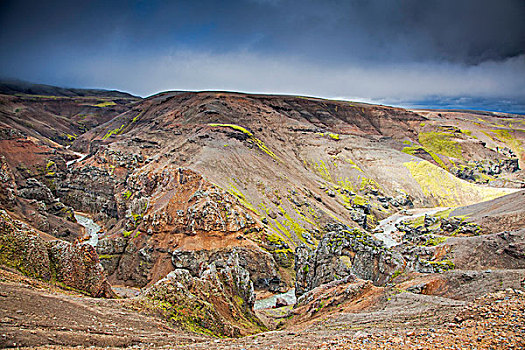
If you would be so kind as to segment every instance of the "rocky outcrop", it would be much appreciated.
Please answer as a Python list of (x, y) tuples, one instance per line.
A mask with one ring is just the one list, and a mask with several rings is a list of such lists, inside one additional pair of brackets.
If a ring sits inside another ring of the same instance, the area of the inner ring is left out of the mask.
[(12, 219), (4, 210), (0, 210), (0, 263), (5, 266), (11, 267), (16, 269), (28, 276), (50, 281), (52, 277), (52, 273), (50, 261), (46, 243), (38, 234), (38, 233), (22, 222)]
[(102, 168), (91, 166), (86, 166), (75, 168), (70, 171), (65, 179), (58, 184), (57, 189), (58, 195), (64, 203), (73, 207), (77, 210), (89, 213), (97, 214), (97, 219), (107, 221), (113, 218), (118, 218), (118, 213), (116, 200), (114, 195), (115, 189), (115, 180), (108, 171)]
[(99, 255), (100, 260), (101, 264), (106, 272), (108, 276), (112, 275), (118, 267), (119, 262), (120, 258), (126, 249), (127, 241), (125, 237), (117, 237), (113, 238), (107, 238), (99, 239), (98, 244), (97, 242), (96, 250)]
[(381, 285), (388, 281), (396, 271), (402, 271), (405, 267), (405, 261), (400, 254), (387, 249), (382, 243), (365, 232), (355, 229), (351, 229), (341, 224), (329, 224), (326, 228), (327, 232), (319, 244), (316, 250), (310, 251), (305, 246), (297, 247), (296, 252), (296, 263), (295, 267), (296, 275), (296, 295), (298, 296), (323, 284), (353, 275), (365, 280), (370, 280), (376, 285)]
[(172, 253), (172, 261), (175, 268), (188, 270), (193, 277), (200, 276), (204, 271), (212, 262), (221, 267), (233, 264), (232, 258), (236, 260), (239, 266), (248, 271), (252, 282), (257, 289), (265, 289), (274, 292), (284, 292), (286, 287), (279, 277), (275, 261), (270, 253), (261, 250), (242, 247), (233, 247), (214, 250), (184, 251), (176, 250)]
[(292, 314), (297, 316), (297, 321), (292, 319), (291, 323), (300, 322), (304, 322), (309, 319), (338, 310), (347, 309), (355, 312), (360, 309), (368, 307), (376, 302), (378, 298), (383, 295), (383, 288), (374, 286), (371, 281), (365, 281), (357, 278), (353, 275), (349, 275), (345, 278), (321, 285), (307, 292), (300, 297), (294, 307)]
[(28, 199), (32, 199), (43, 202), (46, 204), (51, 204), (56, 200), (52, 193), (50, 189), (35, 178), (29, 178), (25, 181), (25, 185), (20, 187), (18, 192), (21, 197)]
[[(15, 204), (16, 196), (16, 187), (15, 178), (4, 156), (0, 154), (0, 182), (3, 184), (0, 187), (0, 204), (8, 208), (13, 206)], [(0, 129), (1, 131), (6, 129)]]
[(440, 221), (440, 228), (445, 234), (449, 235), (458, 236), (456, 235), (463, 236), (475, 236), (480, 235), (482, 231), (480, 226), (474, 223), (469, 222), (462, 218), (454, 217), (449, 218), (442, 218)]
[(73, 209), (65, 205), (53, 195), (52, 191), (44, 184), (35, 178), (28, 178), (23, 185), (19, 186), (18, 191), (18, 195), (23, 198), (36, 201), (42, 206), (42, 212), (66, 218), (71, 221), (75, 222)]
[(148, 211), (144, 218), (144, 222), (151, 233), (163, 232), (182, 233), (189, 236), (193, 236), (204, 233), (219, 233), (223, 235), (233, 233), (242, 233), (260, 229), (261, 225), (255, 221), (253, 215), (240, 204), (238, 198), (205, 180), (201, 175), (191, 170), (179, 168), (180, 169), (168, 169), (152, 175), (152, 181), (158, 185), (154, 190), (158, 198), (150, 203), (156, 209)]
[[(255, 298), (254, 291), (249, 272), (241, 266), (239, 254), (231, 251), (226, 260), (208, 263), (205, 267), (201, 268), (190, 267), (193, 271), (185, 269), (177, 269), (169, 273), (166, 277), (147, 289), (139, 299), (142, 305), (157, 305), (161, 306), (166, 317), (172, 322), (189, 330), (207, 334), (236, 337), (249, 334), (265, 329), (252, 311)], [(191, 274), (199, 270), (197, 275)]]
[[(206, 265), (211, 261), (206, 251), (212, 252), (225, 248), (246, 246), (251, 248), (239, 251), (244, 266), (249, 269), (257, 288), (273, 288), (278, 290), (281, 285), (280, 279), (275, 279), (276, 269), (272, 256), (259, 249), (247, 236), (262, 229), (262, 224), (256, 220), (256, 214), (242, 205), (238, 197), (205, 180), (200, 174), (191, 170), (169, 166), (151, 173), (143, 172), (130, 174), (125, 183), (125, 191), (121, 187), (117, 199), (121, 219), (109, 229), (109, 235), (101, 239), (97, 248), (104, 266), (107, 270), (111, 280), (129, 285), (142, 287), (157, 282), (173, 269), (171, 253), (175, 251), (189, 251), (184, 259), (196, 259)], [(190, 268), (186, 263), (176, 267)], [(195, 275), (202, 271), (192, 270)], [(225, 251), (213, 257), (222, 256)]]
[(104, 271), (101, 265), (97, 254), (94, 248), (88, 244), (78, 244), (55, 240), (46, 243), (49, 255), (50, 264), (57, 280), (69, 287), (83, 291), (94, 297), (115, 297), (109, 284), (106, 279)]
[(0, 264), (14, 268), (29, 276), (52, 282), (57, 282), (67, 287), (79, 290), (95, 297), (115, 297), (105, 276), (97, 255), (93, 247), (87, 244), (72, 244), (68, 242), (56, 240), (46, 241), (35, 231), (24, 223), (13, 219), (4, 211), (0, 209)]
[[(483, 160), (470, 161), (465, 165), (451, 168), (450, 172), (457, 177), (468, 181), (480, 183), (485, 183), (489, 181), (485, 175), (493, 176), (505, 173), (513, 173), (520, 170), (518, 158), (511, 158), (509, 159)], [(516, 157), (512, 152), (509, 156)]]

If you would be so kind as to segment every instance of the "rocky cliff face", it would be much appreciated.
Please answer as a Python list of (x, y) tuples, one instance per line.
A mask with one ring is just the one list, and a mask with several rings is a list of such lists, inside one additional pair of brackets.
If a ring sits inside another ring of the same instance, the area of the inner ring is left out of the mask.
[(256, 289), (265, 289), (271, 292), (284, 292), (286, 287), (279, 275), (278, 271), (278, 267), (271, 254), (262, 250), (250, 249), (243, 247), (236, 247), (213, 250), (185, 251), (175, 250), (172, 254), (172, 261), (175, 268), (188, 270), (192, 276), (200, 276), (209, 265), (214, 262), (217, 266), (228, 265), (233, 265), (234, 259), (236, 264), (249, 272), (250, 279)]
[(118, 224), (114, 226), (107, 238), (101, 240), (98, 247), (104, 265), (113, 279), (123, 281), (132, 285), (142, 286), (160, 279), (173, 269), (170, 254), (176, 250), (193, 250), (213, 249), (232, 246), (246, 246), (255, 249), (253, 254), (257, 254), (257, 247), (248, 237), (262, 231), (262, 225), (250, 210), (243, 207), (238, 198), (203, 179), (200, 175), (187, 169), (168, 167), (151, 173), (137, 176), (128, 182), (135, 184), (124, 192), (123, 199), (119, 199), (119, 205), (122, 209), (122, 218)]
[(21, 222), (11, 218), (3, 209), (0, 213), (0, 260), (1, 264), (18, 270), (28, 276), (60, 284), (83, 292), (96, 297), (114, 297), (115, 295), (106, 279), (104, 272), (94, 248), (86, 244), (72, 244), (68, 242), (50, 239), (50, 237), (42, 238), (40, 234)]
[(398, 253), (387, 249), (383, 244), (366, 233), (356, 229), (351, 229), (341, 224), (336, 224), (327, 226), (327, 232), (318, 246), (314, 251), (310, 251), (304, 246), (297, 248), (295, 261), (296, 281), (295, 288), (297, 297), (325, 283), (344, 279), (350, 276), (355, 276), (361, 279), (371, 281), (377, 285), (383, 285), (390, 280), (395, 273), (400, 273), (405, 269), (406, 263), (403, 257)]
[[(255, 299), (253, 284), (250, 278), (250, 273), (243, 267), (241, 261), (243, 252), (238, 250), (226, 252), (219, 252), (220, 257), (212, 262), (200, 261), (199, 267), (191, 266), (190, 269), (178, 268), (171, 272), (163, 279), (148, 288), (138, 302), (144, 305), (154, 308), (160, 304), (170, 321), (189, 330), (207, 334), (235, 337), (261, 331), (264, 327), (254, 314), (252, 309)], [(181, 254), (175, 254), (174, 258), (179, 262), (183, 262)]]

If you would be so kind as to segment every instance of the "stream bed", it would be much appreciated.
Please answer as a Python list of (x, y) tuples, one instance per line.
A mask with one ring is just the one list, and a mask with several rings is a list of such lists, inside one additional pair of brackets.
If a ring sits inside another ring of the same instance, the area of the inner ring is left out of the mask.
[(385, 246), (389, 248), (400, 244), (401, 242), (400, 237), (397, 237), (393, 234), (398, 231), (395, 225), (402, 221), (414, 219), (426, 215), (433, 215), (439, 212), (450, 209), (449, 207), (435, 207), (433, 208), (419, 208), (411, 209), (407, 210), (403, 213), (400, 212), (392, 215), (385, 219), (380, 221), (378, 225), (375, 230), (380, 231), (374, 234), (374, 237), (384, 242)]
[(295, 293), (295, 289), (293, 288), (282, 294), (277, 294), (264, 299), (256, 300), (254, 306), (254, 310), (256, 310), (274, 308), (276, 304), (277, 298), (280, 298), (285, 299), (289, 306), (295, 304), (296, 300)]
[(97, 246), (98, 240), (98, 234), (102, 227), (96, 223), (86, 214), (75, 212), (74, 215), (78, 223), (86, 229), (86, 233), (90, 236), (89, 240), (85, 242), (95, 247)]
[(86, 158), (89, 155), (87, 154), (83, 154), (78, 152), (72, 151), (75, 155), (79, 156), (79, 158), (71, 160), (66, 162), (66, 165), (69, 166), (77, 162), (79, 162)]

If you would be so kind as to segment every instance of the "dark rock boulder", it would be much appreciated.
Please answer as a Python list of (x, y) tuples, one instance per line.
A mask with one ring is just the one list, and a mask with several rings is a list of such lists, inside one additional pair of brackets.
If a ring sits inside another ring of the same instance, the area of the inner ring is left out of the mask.
[(34, 178), (28, 178), (25, 183), (25, 186), (20, 186), (18, 193), (20, 197), (28, 199), (33, 199), (44, 202), (46, 204), (50, 204), (56, 201), (56, 199), (50, 189), (38, 180)]
[(104, 169), (92, 166), (84, 166), (71, 169), (66, 178), (57, 184), (57, 194), (65, 204), (69, 205), (81, 211), (96, 214), (101, 221), (106, 221), (112, 218), (118, 218), (117, 203), (115, 197), (115, 192), (116, 182), (114, 176)]

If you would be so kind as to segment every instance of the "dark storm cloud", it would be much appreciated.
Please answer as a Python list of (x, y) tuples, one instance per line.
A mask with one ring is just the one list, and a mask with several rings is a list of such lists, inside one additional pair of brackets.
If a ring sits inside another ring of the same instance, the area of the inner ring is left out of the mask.
[(470, 63), (478, 63), (487, 59), (500, 59), (523, 54), (525, 49), (525, 1), (468, 0), (448, 1), (444, 0), (376, 1), (276, 1), (209, 1), (2, 1), (1, 30), (2, 45), (8, 44), (13, 49), (48, 48), (67, 46), (106, 49), (117, 45), (140, 50), (161, 50), (186, 46), (221, 52), (238, 49), (248, 49), (260, 52), (277, 52), (341, 60), (346, 59), (403, 60), (442, 59)]
[(525, 75), (525, 0), (476, 1), (418, 0), (395, 1), (387, 0), (324, 1), (250, 0), (228, 1), (4, 1), (0, 3), (0, 75), (64, 85), (115, 87), (141, 94), (151, 93), (163, 89), (202, 89), (225, 88), (236, 90), (305, 93), (331, 97), (356, 97), (379, 100), (409, 99), (417, 96), (490, 95), (517, 98), (525, 95), (525, 84), (517, 78)]

